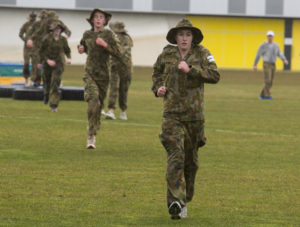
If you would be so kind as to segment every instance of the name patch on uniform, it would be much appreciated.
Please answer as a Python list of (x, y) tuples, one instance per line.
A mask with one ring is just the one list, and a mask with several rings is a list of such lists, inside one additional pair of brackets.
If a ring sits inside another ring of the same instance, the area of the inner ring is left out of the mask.
[(211, 62), (215, 62), (215, 60), (213, 56), (211, 55), (207, 57), (208, 61)]

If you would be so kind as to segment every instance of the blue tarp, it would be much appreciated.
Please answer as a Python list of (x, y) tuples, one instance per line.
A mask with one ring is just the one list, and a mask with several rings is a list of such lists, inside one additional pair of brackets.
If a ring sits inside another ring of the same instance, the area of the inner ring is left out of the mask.
[(19, 63), (12, 63), (0, 62), (0, 67), (3, 66), (18, 66), (21, 67), (19, 66), (23, 67), (23, 64)]
[[(5, 77), (23, 77), (23, 64), (19, 63), (12, 63), (0, 62), (0, 76)], [(29, 66), (30, 70), (31, 70), (31, 65)]]

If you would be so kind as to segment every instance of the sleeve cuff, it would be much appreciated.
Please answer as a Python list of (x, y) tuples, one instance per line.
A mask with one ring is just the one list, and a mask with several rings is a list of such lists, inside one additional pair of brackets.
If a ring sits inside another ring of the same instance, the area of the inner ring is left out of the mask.
[(197, 78), (199, 76), (200, 70), (195, 69), (197, 68), (191, 67), (190, 71), (187, 73), (187, 76), (193, 78)]

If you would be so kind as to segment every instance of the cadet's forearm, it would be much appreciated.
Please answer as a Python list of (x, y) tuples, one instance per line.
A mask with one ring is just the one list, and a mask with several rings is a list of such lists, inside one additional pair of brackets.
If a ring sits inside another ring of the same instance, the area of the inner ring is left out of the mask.
[(187, 76), (191, 78), (191, 79), (195, 79), (202, 83), (210, 83), (214, 84), (218, 82), (220, 78), (220, 74), (219, 74), (218, 70), (213, 69), (209, 69), (199, 70), (193, 67), (192, 67), (188, 73), (187, 72)]
[(24, 39), (23, 33), (19, 33), (19, 35), (20, 39), (24, 41), (25, 43), (25, 37)]
[(164, 86), (164, 82), (162, 78), (162, 74), (158, 69), (154, 67), (154, 71), (152, 75), (152, 80), (153, 82), (152, 87), (151, 89), (156, 97), (158, 97), (157, 94), (158, 89), (162, 86)]
[(153, 67), (153, 71), (152, 78), (153, 84), (151, 89), (156, 97), (158, 97), (157, 95), (157, 91), (159, 88), (160, 87), (165, 85), (164, 82), (163, 78), (164, 66), (164, 62), (163, 64), (161, 56), (159, 56)]
[(125, 59), (123, 58), (121, 53), (120, 50), (119, 46), (114, 46), (114, 47), (112, 46), (108, 43), (107, 47), (104, 47), (110, 52), (111, 56), (115, 57), (121, 64), (125, 66), (126, 64)]

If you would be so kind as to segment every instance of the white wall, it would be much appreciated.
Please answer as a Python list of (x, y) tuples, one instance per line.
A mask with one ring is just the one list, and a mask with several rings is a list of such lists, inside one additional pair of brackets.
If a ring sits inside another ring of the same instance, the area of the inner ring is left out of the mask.
[(249, 0), (245, 3), (247, 4), (246, 9), (246, 14), (249, 15), (253, 15), (262, 16), (264, 15), (266, 10), (265, 8), (266, 2), (262, 0), (253, 0), (249, 1)]
[(284, 15), (291, 17), (299, 17), (300, 13), (300, 1), (298, 0), (299, 1), (291, 0), (285, 0), (284, 2), (284, 6), (283, 11)]
[[(152, 66), (161, 50), (167, 43), (165, 37), (169, 29), (174, 26), (182, 17), (182, 15), (143, 14), (143, 13), (136, 14), (128, 13), (113, 13), (112, 20), (120, 20), (124, 22), (129, 33), (132, 37), (134, 42), (134, 46), (132, 50), (133, 61), (134, 65), (140, 65)], [(22, 62), (23, 60), (22, 54), (23, 42), (18, 36), (19, 30), (22, 25), (27, 19), (28, 15), (31, 11), (31, 9), (21, 8), (0, 8), (0, 48), (1, 52), (0, 57), (0, 62)], [(69, 27), (72, 32), (69, 42), (72, 52), (72, 64), (84, 64), (85, 60), (85, 55), (78, 54), (76, 47), (80, 40), (84, 31), (91, 28), (86, 19), (89, 15), (89, 11), (84, 11), (56, 10), (57, 13), (62, 21)], [(34, 9), (37, 13), (40, 11)]]
[(210, 13), (221, 15), (226, 15), (228, 11), (228, 1), (220, 0), (207, 0), (203, 1), (195, 0), (190, 0), (190, 11), (191, 13), (200, 14), (212, 14)]
[(75, 8), (75, 0), (54, 0), (48, 1), (42, 0), (44, 1), (38, 0), (17, 0), (16, 3), (18, 6), (25, 7), (42, 7), (46, 8), (48, 7), (52, 7), (56, 8), (58, 5), (58, 8)]
[[(299, 10), (300, 4), (300, 0), (221, 0), (173, 0), (113, 0), (15, 0), (0, 0), (0, 7), (12, 7), (25, 8), (29, 7), (38, 8), (67, 9), (73, 10), (90, 9), (99, 7), (117, 12), (130, 12), (134, 13), (141, 12), (154, 12), (162, 11), (158, 8), (163, 8), (163, 12), (170, 13), (177, 13), (182, 15), (189, 14), (221, 15), (234, 16), (240, 15), (241, 16), (251, 16), (276, 17), (283, 18), (288, 17), (300, 18)], [(190, 6), (188, 10), (182, 6), (186, 6)], [(241, 8), (235, 3), (240, 3), (242, 7)], [(175, 3), (170, 5), (171, 1)], [(245, 4), (246, 11), (243, 6)], [(152, 8), (156, 5), (155, 9)]]

